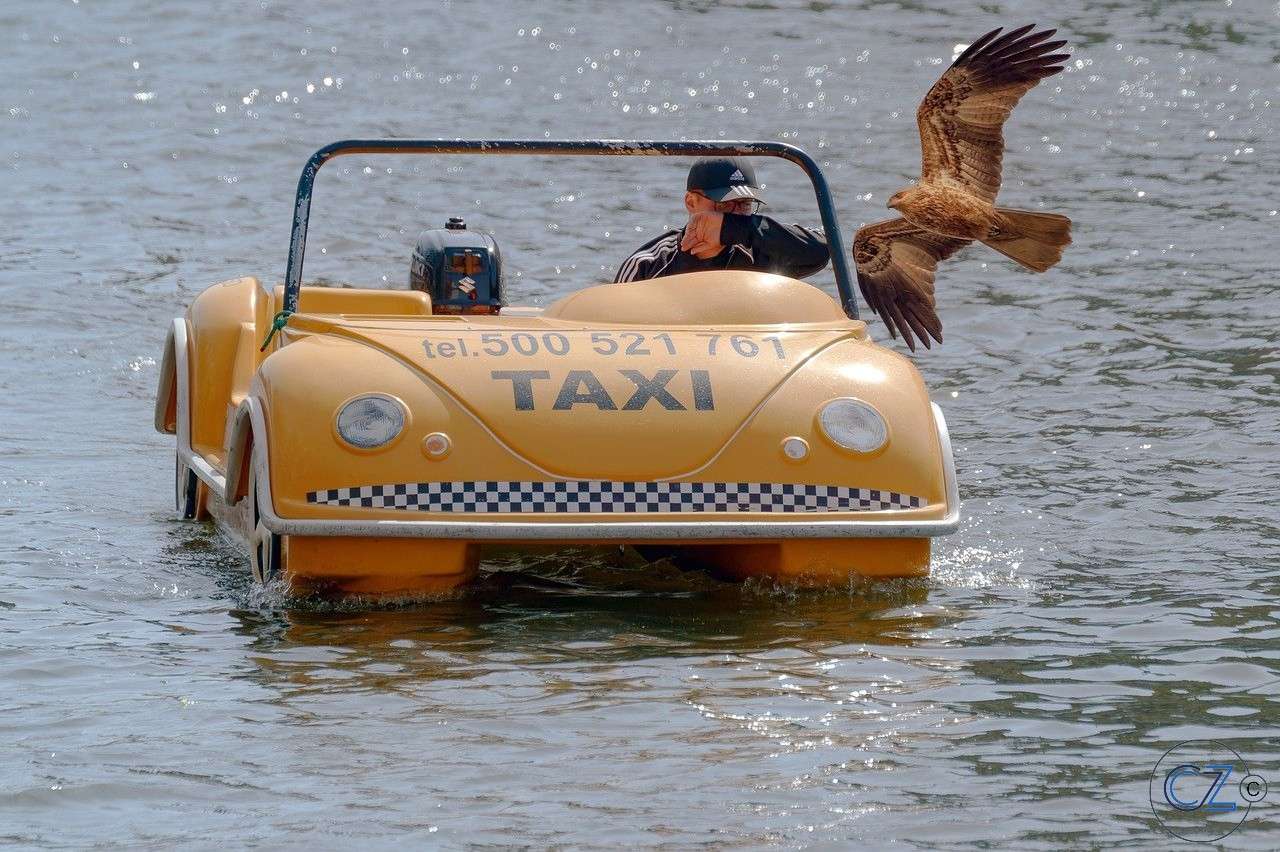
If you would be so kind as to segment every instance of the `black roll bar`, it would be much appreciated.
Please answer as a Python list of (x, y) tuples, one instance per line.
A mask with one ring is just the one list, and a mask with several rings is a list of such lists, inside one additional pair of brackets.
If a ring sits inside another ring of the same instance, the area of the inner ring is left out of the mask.
[(842, 306), (847, 316), (857, 320), (858, 311), (849, 268), (830, 191), (818, 164), (800, 148), (779, 142), (712, 141), (539, 140), (356, 139), (335, 142), (317, 150), (304, 167), (298, 185), (285, 281), (285, 311), (297, 312), (311, 200), (317, 171), (328, 161), (338, 156), (354, 154), (437, 154), (639, 156), (762, 156), (781, 158), (799, 165), (809, 177), (814, 188)]

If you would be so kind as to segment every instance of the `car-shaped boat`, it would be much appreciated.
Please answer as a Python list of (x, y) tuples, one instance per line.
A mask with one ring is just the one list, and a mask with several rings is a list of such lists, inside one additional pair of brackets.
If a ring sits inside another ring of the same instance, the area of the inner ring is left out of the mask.
[[(248, 546), (253, 575), (264, 583), (279, 577), (296, 593), (394, 595), (449, 592), (476, 576), (482, 546), (627, 545), (731, 578), (765, 577), (796, 583), (846, 583), (852, 578), (926, 575), (932, 538), (955, 530), (960, 515), (955, 471), (945, 422), (910, 359), (872, 342), (857, 309), (830, 191), (817, 164), (799, 148), (775, 142), (701, 142), (358, 140), (331, 144), (311, 156), (299, 182), (285, 282), (271, 287), (249, 276), (210, 286), (170, 326), (155, 409), (156, 429), (177, 436), (175, 499), (184, 519), (214, 518)], [(310, 201), (317, 170), (335, 156), (357, 154), (771, 156), (799, 164), (811, 179), (828, 241), (840, 301), (806, 282), (758, 271), (697, 272), (630, 284), (603, 284), (569, 294), (544, 309), (504, 307), (496, 245), (457, 222), (420, 240), (413, 267), (415, 290), (301, 286)]]

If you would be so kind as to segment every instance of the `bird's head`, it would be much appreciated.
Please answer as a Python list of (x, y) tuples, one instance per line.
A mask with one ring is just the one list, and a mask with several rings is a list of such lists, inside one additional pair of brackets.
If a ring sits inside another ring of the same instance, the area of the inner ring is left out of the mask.
[(890, 197), (887, 203), (887, 207), (891, 209), (897, 209), (904, 199), (907, 193), (907, 189), (896, 193)]

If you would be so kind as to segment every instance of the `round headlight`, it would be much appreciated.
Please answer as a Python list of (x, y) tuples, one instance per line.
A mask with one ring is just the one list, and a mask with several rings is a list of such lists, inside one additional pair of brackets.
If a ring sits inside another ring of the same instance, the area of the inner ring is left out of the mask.
[(404, 427), (405, 413), (400, 404), (391, 398), (371, 395), (356, 398), (343, 405), (337, 416), (337, 430), (342, 439), (352, 446), (361, 449), (371, 449), (384, 446), (399, 436)]
[(888, 438), (888, 427), (881, 415), (869, 404), (853, 398), (840, 398), (828, 402), (819, 412), (819, 423), (824, 434), (837, 445), (845, 449), (862, 453), (871, 453), (883, 447)]

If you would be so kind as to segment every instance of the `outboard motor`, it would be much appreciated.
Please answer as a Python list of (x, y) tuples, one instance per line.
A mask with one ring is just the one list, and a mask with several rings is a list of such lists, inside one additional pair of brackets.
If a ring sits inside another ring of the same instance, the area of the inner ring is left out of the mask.
[(501, 255), (495, 240), (489, 235), (468, 230), (462, 217), (450, 217), (444, 229), (423, 230), (413, 251), (409, 280), (410, 288), (428, 293), (432, 301), (432, 314), (497, 314), (504, 305), (502, 289)]

